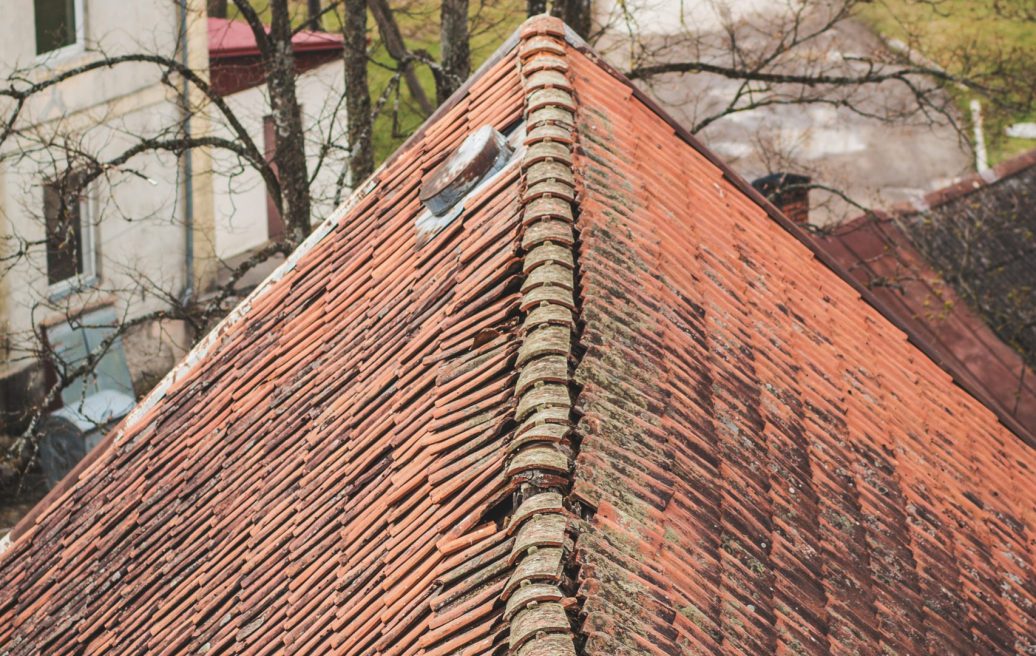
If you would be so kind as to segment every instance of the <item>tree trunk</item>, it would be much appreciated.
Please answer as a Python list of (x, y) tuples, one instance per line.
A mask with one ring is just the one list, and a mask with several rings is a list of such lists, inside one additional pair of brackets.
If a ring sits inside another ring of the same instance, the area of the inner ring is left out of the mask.
[(425, 116), (429, 115), (435, 110), (418, 79), (408, 53), (391, 9), (385, 0), (369, 0), (369, 8), (377, 24), (382, 40), (389, 55), (400, 64), (403, 70), (403, 76), (411, 96), (420, 107)]
[(350, 183), (355, 188), (373, 172), (372, 124), (370, 93), (367, 78), (367, 0), (344, 0), (345, 18), (343, 25), (345, 90), (347, 113), (347, 133), (350, 151)]
[[(562, 19), (569, 27), (586, 40), (591, 30), (592, 10), (592, 0), (555, 0), (552, 10), (552, 14)], [(529, 0), (530, 12), (533, 3), (540, 0)]]
[(440, 105), (464, 83), (470, 73), (470, 57), (468, 23), (468, 0), (443, 0), (441, 7), (441, 72), (437, 77), (437, 100)]
[(291, 43), (293, 29), (287, 0), (272, 0), (270, 4), (271, 20), (269, 35), (263, 55), (267, 68), (267, 84), (276, 134), (276, 149), (274, 161), (279, 174), (284, 207), (283, 212), (289, 239), (296, 244), (300, 243), (310, 231), (311, 207), (309, 184), (301, 110), (297, 100), (295, 83), (296, 77), (293, 49)]
[(309, 29), (316, 31), (321, 31), (323, 30), (321, 18), (321, 0), (307, 0), (307, 20)]
[(207, 13), (209, 17), (222, 18), (227, 18), (228, 0), (207, 0)]

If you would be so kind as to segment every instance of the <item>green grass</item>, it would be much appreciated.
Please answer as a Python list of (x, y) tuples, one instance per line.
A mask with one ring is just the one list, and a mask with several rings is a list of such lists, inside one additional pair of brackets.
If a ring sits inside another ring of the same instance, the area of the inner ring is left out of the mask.
[[(472, 73), (490, 56), (523, 21), (525, 4), (511, 0), (488, 0), (480, 4), (472, 1), (470, 12)], [(426, 117), (415, 102), (404, 82), (400, 81), (399, 88), (391, 91), (374, 124), (373, 138), (376, 163), (380, 163), (391, 154), (419, 127)], [(407, 46), (413, 52), (425, 50), (434, 60), (440, 56), (439, 25), (439, 4), (418, 1), (393, 2), (392, 6)], [(384, 48), (373, 19), (369, 18), (372, 63), (368, 69), (369, 83), (373, 104), (377, 103), (395, 74), (395, 63)], [(427, 97), (435, 105), (435, 90), (433, 76), (428, 66), (417, 64), (415, 70)]]
[[(882, 0), (865, 6), (860, 16), (883, 35), (902, 41), (952, 73), (971, 77), (988, 75), (990, 80), (1004, 68), (1024, 85), (1027, 80), (1031, 84), (1036, 58), (1036, 22), (994, 11), (992, 1), (980, 0)], [(1015, 105), (1028, 106), (1021, 108), (1001, 108), (987, 101), (983, 101), (984, 127), (991, 165), (1031, 148), (1036, 148), (1036, 140), (1008, 138), (1004, 133), (1005, 127), (1016, 122), (1036, 120), (1036, 114), (1024, 90), (1015, 88), (1001, 96)], [(955, 87), (948, 89), (964, 116), (969, 118), (968, 104), (974, 94)], [(999, 4), (1009, 11), (1031, 8), (1031, 0), (1008, 0)]]
[[(377, 105), (380, 97), (388, 91), (384, 103), (375, 120), (372, 138), (376, 165), (385, 160), (419, 127), (426, 117), (401, 79), (398, 89), (388, 89), (395, 74), (396, 64), (383, 45), (373, 17), (369, 15), (367, 20), (371, 62), (368, 68), (368, 81), (372, 105)], [(514, 0), (472, 0), (469, 14), (470, 18), (472, 73), (488, 58), (524, 20), (525, 3)], [(407, 48), (412, 52), (424, 51), (436, 61), (440, 54), (439, 29), (439, 3), (431, 3), (424, 0), (391, 0), (392, 8)], [(433, 106), (436, 98), (433, 75), (427, 65), (415, 64), (415, 70), (421, 85)], [(325, 31), (341, 30), (342, 15), (329, 11), (321, 20)], [(298, 26), (305, 21), (307, 4), (301, 0), (293, 0), (293, 22)], [(256, 1), (255, 5), (262, 19), (268, 21), (269, 9)], [(232, 2), (227, 15), (230, 19), (240, 18)]]

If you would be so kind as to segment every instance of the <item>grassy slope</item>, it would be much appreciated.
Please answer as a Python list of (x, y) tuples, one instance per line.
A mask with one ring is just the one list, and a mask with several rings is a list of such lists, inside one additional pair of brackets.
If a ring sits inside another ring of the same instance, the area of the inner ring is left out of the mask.
[[(525, 3), (515, 0), (472, 0), (470, 11), (472, 29), (471, 50), (473, 72), (524, 20)], [(399, 92), (390, 94), (375, 122), (373, 136), (376, 164), (380, 163), (397, 149), (402, 143), (425, 119), (403, 83)], [(439, 4), (420, 0), (392, 0), (390, 3), (408, 48), (412, 51), (424, 50), (434, 58), (439, 57)], [(368, 30), (371, 48), (368, 73), (372, 104), (376, 104), (393, 77), (395, 64), (383, 46), (373, 17), (368, 16)], [(428, 98), (435, 104), (435, 91), (433, 77), (427, 66), (417, 65), (416, 71)], [(340, 29), (341, 16), (330, 11), (323, 19), (324, 30), (335, 31)], [(306, 3), (302, 0), (293, 0), (295, 23), (300, 25), (304, 21)], [(231, 4), (228, 17), (237, 19), (237, 13)], [(260, 12), (264, 19), (268, 19), (268, 10)]]
[[(866, 6), (862, 15), (879, 33), (908, 43), (951, 72), (993, 66), (1000, 59), (1031, 62), (1036, 60), (1036, 23), (1014, 20), (997, 15), (991, 10), (992, 3), (987, 0), (941, 0), (937, 2), (913, 0), (884, 0)], [(984, 127), (991, 165), (1027, 149), (1036, 148), (1036, 140), (1008, 138), (1004, 133), (1005, 127), (1015, 122), (1036, 120), (1036, 113), (1014, 113), (994, 111), (987, 103), (983, 103), (985, 115)], [(951, 90), (962, 110), (962, 115), (969, 116), (967, 106), (971, 96), (962, 91)]]

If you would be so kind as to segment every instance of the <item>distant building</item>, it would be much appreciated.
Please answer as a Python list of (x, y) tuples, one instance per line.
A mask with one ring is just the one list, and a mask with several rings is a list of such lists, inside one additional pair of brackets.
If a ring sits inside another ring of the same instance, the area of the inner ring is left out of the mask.
[[(890, 82), (865, 88), (832, 90), (826, 99), (846, 102), (797, 102), (801, 90), (793, 86), (749, 85), (742, 80), (699, 72), (656, 76), (637, 84), (649, 90), (653, 99), (687, 129), (729, 108), (733, 98), (740, 98), (739, 107), (745, 108), (766, 97), (769, 89), (786, 94), (708, 124), (694, 134), (749, 180), (780, 170), (809, 174), (816, 183), (835, 188), (868, 207), (882, 207), (908, 199), (973, 170), (973, 160), (952, 124), (932, 116), (933, 126), (920, 119), (885, 121), (875, 118), (913, 105), (916, 96), (903, 84)], [(612, 26), (598, 45), (608, 60), (622, 69), (631, 67), (628, 29), (632, 28), (636, 43), (654, 63), (689, 60), (724, 65), (745, 56), (748, 60), (776, 48), (780, 35), (790, 36), (793, 22), (800, 19), (813, 30), (829, 17), (836, 4), (727, 0), (720, 2), (679, 2), (672, 0), (600, 0), (594, 4), (598, 22)], [(863, 23), (851, 18), (798, 45), (793, 54), (783, 58), (785, 71), (849, 74), (857, 57), (890, 62), (889, 47)], [(858, 212), (839, 197), (815, 189), (812, 222), (823, 226), (853, 218)], [(732, 52), (730, 26), (737, 36), (738, 56)]]
[[(146, 138), (175, 139), (186, 128), (192, 136), (234, 137), (222, 116), (174, 73), (163, 82), (163, 67), (139, 62), (106, 67), (67, 79), (28, 100), (16, 125), (21, 130), (0, 146), (0, 248), (6, 256), (0, 276), (0, 431), (17, 431), (23, 408), (37, 401), (56, 373), (35, 358), (41, 343), (49, 344), (63, 363), (73, 367), (112, 335), (113, 325), (138, 319), (169, 306), (169, 298), (202, 298), (229, 269), (284, 230), (257, 172), (226, 151), (198, 148), (184, 155), (158, 150), (144, 152), (109, 170), (72, 199), (61, 182), (75, 176), (76, 159), (89, 156), (106, 162)], [(40, 81), (98, 60), (104, 55), (157, 54), (183, 63), (209, 80), (268, 158), (275, 147), (261, 60), (252, 31), (243, 23), (205, 17), (205, 3), (198, 0), (10, 0), (0, 23), (0, 80), (19, 70), (27, 80)], [(314, 215), (327, 214), (344, 160), (344, 109), (340, 35), (301, 31), (295, 37), (299, 98), (312, 142), (307, 144), (314, 181)], [(105, 390), (133, 398), (149, 389), (194, 341), (183, 321), (142, 321), (112, 343), (93, 376), (70, 386), (52, 407), (71, 406), (89, 423), (99, 410), (85, 400)], [(0, 99), (0, 116), (6, 117), (14, 104)], [(27, 247), (26, 257), (11, 257), (21, 247)]]

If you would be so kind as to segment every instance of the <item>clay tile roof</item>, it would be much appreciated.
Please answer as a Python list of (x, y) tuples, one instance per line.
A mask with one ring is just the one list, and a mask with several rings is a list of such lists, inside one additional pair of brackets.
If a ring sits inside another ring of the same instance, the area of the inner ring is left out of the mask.
[[(288, 653), (560, 656), (646, 654), (1027, 653), (1036, 619), (1034, 450), (941, 368), (840, 273), (813, 253), (800, 233), (552, 18), (535, 18), (272, 276), (16, 529), (0, 563), (0, 653)], [(512, 137), (517, 158), (465, 200), (459, 217), (435, 235), (418, 235), (420, 183), (471, 133), (487, 122)]]
[(1036, 354), (1036, 226), (1036, 150), (1008, 160), (992, 170), (967, 177), (953, 185), (928, 194), (922, 202), (897, 206), (887, 213), (866, 214), (815, 237), (819, 246), (930, 345), (940, 361), (964, 379), (999, 411), (1017, 420), (1030, 434), (1036, 434), (1036, 375), (1021, 354)]

